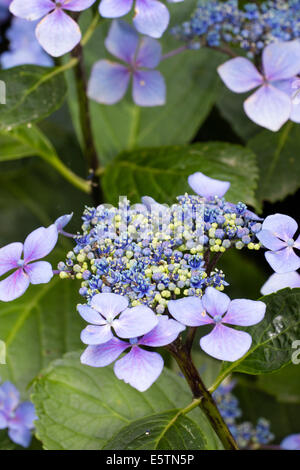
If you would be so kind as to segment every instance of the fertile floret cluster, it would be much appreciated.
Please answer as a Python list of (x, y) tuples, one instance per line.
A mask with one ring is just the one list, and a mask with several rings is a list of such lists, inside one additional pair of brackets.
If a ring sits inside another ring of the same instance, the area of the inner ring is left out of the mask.
[(229, 0), (224, 2), (215, 0), (210, 1), (200, 0), (196, 10), (190, 20), (173, 29), (173, 34), (190, 43), (191, 47), (197, 48), (203, 45), (211, 47), (217, 47), (224, 43), (239, 47), (246, 51), (250, 57), (259, 54), (265, 46), (271, 42), (278, 41), (289, 41), (300, 37), (300, 24), (299, 20), (300, 10), (300, 0), (271, 0), (265, 1), (260, 4), (254, 2), (250, 2), (240, 7), (238, 0)]
[(232, 382), (228, 384), (219, 386), (217, 390), (213, 394), (213, 395), (221, 414), (235, 439), (240, 449), (249, 448), (268, 444), (274, 439), (274, 435), (270, 432), (270, 423), (264, 418), (259, 418), (255, 427), (251, 422), (236, 422), (242, 416), (242, 412), (239, 406), (239, 401), (232, 392), (236, 382)]
[(261, 230), (261, 225), (256, 215), (250, 212), (243, 203), (231, 204), (220, 197), (208, 198), (186, 194), (177, 198), (178, 202), (170, 208), (157, 203), (150, 198), (143, 198), (143, 203), (130, 206), (127, 199), (120, 200), (119, 207), (103, 205), (96, 208), (86, 208), (83, 215), (82, 234), (75, 236), (76, 244), (74, 250), (68, 253), (66, 261), (58, 264), (61, 278), (74, 277), (82, 280), (80, 294), (90, 300), (97, 293), (113, 293), (127, 296), (132, 307), (145, 303), (161, 315), (165, 310), (169, 300), (187, 296), (201, 296), (208, 285), (223, 291), (225, 283), (223, 272), (215, 269), (215, 259), (233, 245), (240, 250), (244, 246), (256, 250), (261, 248), (255, 234)]

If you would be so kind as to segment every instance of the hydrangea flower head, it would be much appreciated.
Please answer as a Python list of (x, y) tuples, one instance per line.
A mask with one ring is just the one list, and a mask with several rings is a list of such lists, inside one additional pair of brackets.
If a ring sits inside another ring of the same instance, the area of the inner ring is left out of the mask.
[(151, 38), (143, 37), (140, 41), (138, 35), (134, 29), (126, 23), (122, 21), (113, 21), (107, 38), (105, 44), (108, 51), (123, 62), (123, 64), (118, 63), (107, 60), (100, 60), (94, 64), (91, 75), (88, 88), (88, 94), (90, 98), (100, 103), (109, 104), (113, 104), (121, 100), (125, 95), (131, 76), (133, 81), (133, 88), (132, 92), (134, 102), (140, 106), (156, 106), (163, 105), (165, 101), (166, 89), (164, 80), (159, 71), (153, 70), (159, 63), (161, 59), (161, 46), (157, 41)]
[(283, 439), (283, 440), (280, 445), (281, 448), (285, 450), (300, 450), (300, 434), (292, 434)]
[(169, 319), (165, 314), (159, 317), (157, 326), (145, 335), (138, 338), (133, 338), (128, 342), (115, 338), (103, 344), (88, 346), (81, 357), (81, 363), (94, 367), (104, 367), (112, 363), (124, 352), (129, 349), (129, 352), (115, 363), (114, 370), (116, 376), (141, 392), (145, 391), (155, 382), (163, 370), (164, 362), (160, 354), (150, 351), (144, 349), (143, 346), (150, 347), (162, 347), (174, 341), (186, 327), (172, 319)]
[(299, 72), (300, 74), (300, 43), (297, 39), (293, 41), (272, 43), (265, 47), (262, 56), (262, 71), (259, 71), (250, 60), (242, 57), (237, 57), (226, 62), (218, 68), (218, 72), (227, 87), (232, 91), (238, 93), (246, 92), (258, 87), (258, 90), (244, 101), (244, 109), (248, 117), (257, 124), (272, 131), (278, 131), (283, 124), (291, 117), (292, 107), (292, 101), (290, 95), (282, 91), (282, 86), (289, 83), (292, 78), (293, 81)]
[[(91, 324), (82, 331), (81, 338), (84, 343), (92, 345), (105, 343), (114, 338), (113, 331), (120, 337), (128, 339), (146, 334), (156, 326), (158, 321), (156, 316), (149, 307), (142, 305), (131, 308), (127, 308), (129, 303), (127, 297), (112, 293), (102, 293), (94, 296), (91, 301), (91, 305), (78, 305), (77, 309), (82, 317)], [(120, 314), (119, 318), (116, 317)]]
[(24, 447), (28, 447), (30, 444), (32, 436), (32, 430), (34, 427), (34, 422), (37, 418), (34, 406), (31, 402), (26, 402), (20, 403), (20, 396), (19, 392), (13, 384), (9, 382), (4, 382), (0, 387), (0, 429), (4, 429), (8, 428), (8, 435), (13, 442)]
[[(133, 4), (135, 4), (134, 10), (135, 14), (133, 21), (136, 28), (140, 33), (156, 38), (161, 37), (168, 25), (170, 16), (167, 7), (159, 1), (155, 0), (101, 0), (99, 7), (99, 11), (102, 16), (108, 18), (119, 18), (129, 13), (132, 8)], [(174, 3), (179, 2), (184, 0), (168, 0), (169, 2)]]
[(295, 249), (300, 249), (300, 234), (296, 240), (294, 240), (294, 236), (298, 229), (298, 225), (296, 221), (289, 216), (282, 214), (274, 214), (266, 218), (262, 225), (262, 230), (257, 235), (257, 237), (264, 246), (269, 250), (265, 254), (266, 259), (272, 268), (276, 273), (286, 273), (294, 271), (300, 268), (300, 257), (295, 253)]
[(50, 254), (57, 242), (58, 236), (57, 227), (53, 224), (47, 228), (41, 227), (37, 229), (28, 235), (24, 243), (12, 243), (0, 249), (0, 276), (12, 270), (15, 270), (8, 277), (0, 282), (0, 300), (7, 302), (15, 299), (24, 294), (30, 284), (37, 284), (48, 283), (53, 276), (52, 268), (50, 263), (45, 261), (36, 261)]
[(213, 331), (201, 338), (200, 343), (201, 348), (208, 354), (217, 359), (234, 362), (243, 356), (250, 348), (252, 341), (251, 336), (246, 332), (236, 330), (224, 325), (229, 324), (229, 325), (250, 326), (258, 323), (263, 319), (266, 310), (266, 306), (263, 302), (244, 299), (236, 299), (231, 301), (229, 297), (225, 294), (212, 287), (208, 287), (205, 292), (202, 298), (192, 297), (175, 300), (170, 301), (168, 305), (169, 311), (175, 319), (185, 325), (195, 327), (206, 325), (214, 325)]
[(41, 20), (36, 27), (36, 37), (41, 45), (51, 56), (58, 57), (70, 52), (81, 40), (81, 33), (78, 25), (64, 10), (75, 12), (81, 11), (90, 7), (96, 0), (25, 0), (13, 0), (10, 6), (11, 13), (16, 16), (30, 21)]

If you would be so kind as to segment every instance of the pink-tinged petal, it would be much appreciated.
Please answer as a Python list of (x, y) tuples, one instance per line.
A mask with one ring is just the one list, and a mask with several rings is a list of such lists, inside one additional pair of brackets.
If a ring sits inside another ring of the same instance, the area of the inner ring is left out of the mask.
[(199, 195), (208, 198), (216, 196), (223, 197), (225, 193), (229, 190), (230, 186), (230, 182), (223, 181), (211, 178), (207, 176), (200, 172), (196, 172), (188, 177), (188, 183), (191, 188)]
[(156, 71), (147, 71), (139, 70), (134, 72), (133, 83), (133, 99), (135, 103), (139, 106), (149, 107), (154, 106), (161, 106), (165, 104), (166, 98), (166, 87), (164, 79), (160, 72)]
[(164, 362), (161, 356), (157, 353), (143, 350), (136, 346), (134, 346), (128, 354), (116, 362), (114, 367), (114, 371), (119, 380), (123, 380), (139, 391), (142, 392), (146, 391), (157, 379), (163, 370)]
[(0, 249), (0, 276), (1, 276), (12, 269), (14, 269), (18, 268), (18, 262), (21, 258), (22, 253), (23, 249), (23, 244), (21, 243), (15, 242), (17, 243), (12, 243)]
[(285, 241), (293, 238), (298, 228), (297, 222), (291, 217), (284, 214), (277, 214), (272, 215), (268, 216), (264, 221), (262, 227), (263, 230), (268, 230), (272, 232), (275, 236)]
[(300, 234), (295, 241), (294, 244), (294, 248), (300, 249)]
[(268, 262), (274, 271), (278, 273), (285, 273), (295, 271), (300, 268), (300, 257), (297, 256), (291, 247), (288, 247), (284, 249), (276, 252), (269, 251), (264, 254)]
[(24, 259), (25, 263), (37, 260), (43, 258), (49, 254), (53, 249), (57, 243), (58, 235), (57, 229), (55, 223), (47, 228), (41, 227), (37, 229), (28, 235), (24, 243)]
[(15, 16), (28, 20), (33, 21), (40, 19), (51, 11), (55, 9), (55, 4), (50, 0), (13, 0), (9, 8), (10, 12)]
[(264, 247), (270, 250), (275, 251), (279, 250), (285, 247), (286, 247), (286, 243), (279, 239), (274, 233), (269, 230), (264, 230), (264, 229), (257, 233), (256, 236), (260, 242), (261, 242)]
[(286, 273), (279, 274), (281, 273), (275, 273), (269, 277), (265, 284), (261, 287), (261, 293), (264, 295), (268, 295), (282, 289), (287, 288), (300, 288), (300, 275), (295, 271)]
[(119, 21), (116, 20), (112, 22), (107, 38), (105, 40), (105, 45), (107, 49), (111, 54), (129, 64), (133, 64), (139, 41), (139, 36), (135, 29), (127, 23), (123, 21), (119, 20)]
[(36, 36), (43, 49), (49, 54), (54, 57), (59, 57), (71, 51), (81, 40), (81, 33), (78, 24), (68, 15), (60, 9), (56, 9), (53, 13), (51, 13), (41, 20), (36, 29)]
[(298, 74), (300, 71), (300, 44), (299, 40), (292, 40), (294, 41), (272, 43), (265, 47), (262, 56), (262, 61), (264, 70), (266, 77), (269, 81), (273, 81), (291, 78)]
[(237, 57), (230, 60), (219, 66), (217, 70), (221, 78), (227, 87), (232, 91), (236, 93), (241, 93), (249, 91), (257, 87), (263, 83), (263, 78), (251, 61), (245, 58), (241, 57)]
[(43, 261), (39, 261), (28, 265), (24, 267), (24, 271), (29, 275), (30, 283), (35, 285), (36, 284), (40, 284), (47, 283), (51, 280), (53, 276), (53, 272), (51, 264), (47, 262)]
[(263, 85), (243, 103), (245, 112), (250, 119), (257, 124), (270, 130), (275, 132), (279, 130), (284, 123), (288, 120), (292, 109), (292, 102), (288, 95), (271, 85)]
[(116, 317), (116, 316), (127, 308), (129, 302), (127, 297), (120, 295), (112, 293), (103, 293), (97, 294), (92, 298), (91, 304), (92, 309), (93, 308), (103, 315), (107, 320), (111, 320)]
[(103, 0), (100, 2), (99, 9), (100, 15), (107, 18), (116, 18), (121, 17), (127, 14), (131, 9), (133, 4), (133, 0)]
[(89, 323), (97, 325), (104, 325), (107, 323), (106, 322), (98, 311), (92, 308), (87, 305), (83, 305), (79, 304), (78, 306), (77, 304), (77, 310), (83, 319)]
[(88, 84), (88, 94), (89, 98), (99, 103), (111, 105), (116, 103), (121, 100), (124, 96), (128, 87), (131, 74), (127, 68), (119, 64), (111, 62), (107, 60), (100, 60), (94, 64)]
[(0, 410), (0, 430), (7, 428), (8, 424), (7, 418)]
[(200, 326), (208, 324), (213, 322), (211, 318), (206, 314), (203, 304), (199, 297), (187, 297), (181, 299), (169, 301), (168, 305), (168, 309), (171, 315), (178, 321), (184, 325), (189, 326)]
[(34, 427), (34, 422), (37, 418), (34, 405), (30, 402), (24, 402), (19, 405), (15, 411), (14, 418), (11, 419), (9, 425), (10, 428), (26, 427), (28, 429), (33, 429)]
[(137, 30), (141, 33), (154, 38), (160, 38), (164, 32), (167, 28), (169, 23), (170, 15), (168, 10), (166, 6), (160, 2), (156, 0), (136, 0), (135, 9), (135, 14), (133, 22)]
[(260, 301), (256, 301), (245, 299), (234, 299), (230, 304), (228, 310), (226, 314), (222, 319), (222, 323), (225, 323), (233, 325), (245, 326), (249, 326), (254, 325), (260, 322), (264, 317), (266, 309), (266, 304)]
[(293, 434), (288, 436), (281, 442), (280, 447), (285, 450), (300, 450), (300, 434)]
[(30, 445), (32, 437), (31, 431), (23, 427), (19, 427), (18, 429), (9, 429), (8, 431), (8, 435), (9, 437), (13, 442), (26, 448)]
[(62, 8), (67, 10), (74, 11), (82, 11), (88, 8), (95, 3), (96, 0), (65, 0), (61, 3), (63, 3)]
[(154, 347), (159, 347), (167, 345), (173, 342), (178, 336), (181, 332), (185, 330), (185, 326), (172, 319), (169, 319), (167, 315), (163, 315), (159, 317), (158, 325), (154, 329), (144, 336), (139, 340), (139, 344), (142, 345)]
[(201, 348), (209, 355), (220, 360), (233, 362), (241, 358), (251, 348), (252, 338), (248, 333), (236, 330), (225, 326), (221, 324), (218, 324), (211, 333), (201, 338), (200, 343)]
[(230, 299), (227, 295), (212, 287), (207, 287), (205, 293), (202, 298), (203, 308), (212, 316), (218, 315), (223, 315), (228, 309), (230, 303)]
[(140, 42), (135, 62), (137, 67), (141, 68), (142, 67), (150, 68), (150, 69), (154, 68), (158, 66), (160, 62), (162, 54), (162, 48), (160, 43), (156, 40), (149, 37), (143, 37)]
[(116, 360), (126, 349), (130, 347), (130, 344), (122, 341), (116, 338), (112, 338), (109, 342), (99, 345), (88, 346), (81, 356), (81, 363), (88, 365), (92, 367), (104, 367), (110, 364)]
[(0, 282), (0, 300), (6, 302), (12, 301), (21, 296), (22, 296), (27, 289), (30, 283), (28, 274), (24, 273), (22, 269), (19, 269), (5, 279)]
[(113, 334), (111, 330), (111, 326), (109, 325), (100, 326), (92, 325), (88, 325), (81, 333), (81, 340), (84, 344), (93, 345), (103, 344), (108, 342), (109, 341), (113, 338)]
[(0, 385), (0, 397), (1, 403), (3, 400), (3, 405), (5, 410), (7, 413), (11, 413), (18, 405), (20, 401), (20, 394), (18, 390), (11, 382), (7, 381)]
[(152, 310), (148, 306), (141, 305), (126, 310), (120, 315), (119, 319), (113, 321), (112, 325), (117, 335), (122, 338), (135, 338), (143, 335), (147, 333), (153, 329), (158, 324), (158, 320), (156, 316)]

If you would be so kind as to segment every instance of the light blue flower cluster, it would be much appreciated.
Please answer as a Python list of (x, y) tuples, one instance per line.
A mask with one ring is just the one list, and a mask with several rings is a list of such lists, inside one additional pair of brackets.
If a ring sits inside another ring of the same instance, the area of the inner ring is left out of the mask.
[(270, 432), (270, 423), (264, 418), (260, 418), (257, 422), (256, 426), (249, 422), (237, 422), (242, 415), (242, 411), (239, 407), (239, 401), (232, 393), (232, 391), (235, 386), (235, 382), (233, 381), (226, 385), (222, 385), (212, 394), (215, 400), (222, 416), (228, 426), (240, 449), (251, 448), (255, 448), (260, 445), (267, 445), (274, 439), (274, 435)]
[(105, 205), (94, 208), (86, 208), (83, 215), (82, 234), (75, 236), (76, 248), (68, 253), (66, 261), (58, 264), (61, 278), (76, 278), (82, 280), (80, 294), (89, 300), (96, 294), (109, 292), (128, 296), (131, 306), (143, 304), (155, 309), (160, 315), (166, 310), (169, 300), (185, 296), (201, 296), (208, 286), (223, 290), (226, 283), (222, 272), (215, 269), (213, 259), (233, 246), (239, 249), (246, 247), (257, 250), (261, 247), (256, 235), (261, 229), (260, 219), (242, 203), (234, 204), (226, 202), (222, 196), (230, 183), (216, 181), (198, 173), (189, 177), (190, 184), (195, 191), (199, 185), (198, 195), (193, 196), (186, 194), (177, 198), (178, 202), (169, 208), (147, 197), (143, 198), (142, 203), (130, 206), (127, 199), (121, 201), (118, 208)]
[(195, 48), (205, 45), (211, 47), (218, 47), (223, 43), (237, 46), (246, 51), (249, 57), (253, 57), (261, 52), (265, 46), (274, 41), (289, 41), (300, 37), (300, 0), (269, 0), (259, 4), (250, 2), (240, 7), (238, 0), (229, 0), (224, 2), (215, 0), (208, 1), (200, 0), (196, 10), (190, 20), (186, 22), (181, 26), (173, 28), (172, 33), (181, 39), (190, 43), (190, 46)]

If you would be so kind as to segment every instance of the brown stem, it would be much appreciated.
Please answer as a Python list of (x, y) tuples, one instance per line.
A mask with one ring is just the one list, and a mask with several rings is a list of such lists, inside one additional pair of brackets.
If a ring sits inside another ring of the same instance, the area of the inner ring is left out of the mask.
[(72, 56), (78, 59), (77, 65), (75, 66), (74, 70), (79, 109), (79, 116), (84, 148), (83, 150), (89, 169), (89, 178), (91, 179), (92, 187), (92, 196), (96, 205), (100, 204), (103, 200), (102, 192), (97, 174), (99, 171), (100, 163), (94, 141), (91, 122), (89, 101), (87, 95), (87, 84), (83, 56), (83, 50), (80, 43), (72, 52)]
[(220, 439), (223, 445), (226, 450), (238, 450), (238, 447), (225, 422), (221, 415), (213, 398), (205, 386), (193, 362), (189, 352), (179, 337), (173, 344), (166, 347), (175, 359), (182, 372), (184, 375), (191, 390), (194, 398), (202, 398), (200, 405), (199, 405), (206, 415), (211, 425)]

